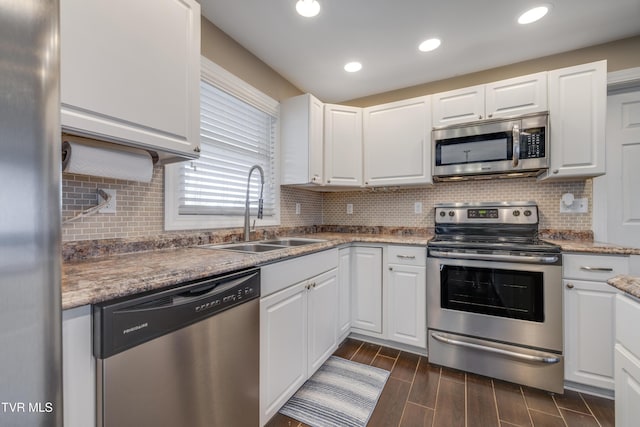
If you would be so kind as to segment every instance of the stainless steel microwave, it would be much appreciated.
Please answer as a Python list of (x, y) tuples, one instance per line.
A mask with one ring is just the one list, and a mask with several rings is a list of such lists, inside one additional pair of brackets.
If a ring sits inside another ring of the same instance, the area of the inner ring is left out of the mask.
[(537, 113), (515, 118), (486, 120), (434, 129), (432, 133), (433, 178), (437, 181), (468, 179), (483, 179), (495, 177), (537, 176), (549, 168), (549, 126), (548, 113)]

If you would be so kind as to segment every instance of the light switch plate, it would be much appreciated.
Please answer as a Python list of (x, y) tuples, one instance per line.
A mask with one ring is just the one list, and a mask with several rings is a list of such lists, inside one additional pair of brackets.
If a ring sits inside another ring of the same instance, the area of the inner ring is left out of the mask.
[(346, 205), (346, 213), (350, 215), (351, 214), (353, 214), (353, 204), (350, 203)]
[(417, 214), (421, 214), (423, 209), (422, 202), (415, 202), (414, 205), (414, 213)]

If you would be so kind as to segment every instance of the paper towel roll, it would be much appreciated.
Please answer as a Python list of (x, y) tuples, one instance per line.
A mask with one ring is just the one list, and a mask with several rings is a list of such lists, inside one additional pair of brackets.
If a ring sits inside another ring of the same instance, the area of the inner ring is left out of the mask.
[(62, 145), (63, 172), (134, 181), (150, 182), (153, 174), (153, 163), (151, 155), (145, 150), (111, 144), (88, 141), (79, 142), (65, 140)]

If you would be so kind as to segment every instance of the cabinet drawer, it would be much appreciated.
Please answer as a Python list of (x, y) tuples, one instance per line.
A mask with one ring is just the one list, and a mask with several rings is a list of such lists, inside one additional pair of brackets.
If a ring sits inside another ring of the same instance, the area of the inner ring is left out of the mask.
[(388, 257), (387, 264), (399, 264), (406, 265), (425, 266), (426, 264), (426, 247), (410, 246), (396, 246), (390, 245), (388, 248)]
[(618, 295), (616, 302), (616, 341), (632, 353), (636, 358), (640, 359), (640, 340), (638, 340), (638, 324), (640, 324), (640, 302), (625, 295)]
[(622, 274), (628, 274), (629, 266), (629, 258), (625, 256), (593, 255), (565, 255), (563, 257), (563, 277), (567, 279), (579, 279), (593, 281), (605, 281), (614, 276)]
[(285, 288), (337, 267), (338, 265), (338, 249), (330, 249), (324, 251), (303, 256), (267, 265), (261, 267), (261, 298)]

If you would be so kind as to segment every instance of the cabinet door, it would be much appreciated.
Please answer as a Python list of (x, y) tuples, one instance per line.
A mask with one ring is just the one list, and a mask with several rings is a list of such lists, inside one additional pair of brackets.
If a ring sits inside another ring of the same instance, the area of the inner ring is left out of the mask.
[(347, 336), (351, 327), (351, 293), (352, 271), (351, 262), (352, 264), (351, 247), (339, 249), (338, 284), (339, 289), (338, 294), (338, 322), (337, 333), (339, 342)]
[(640, 386), (640, 360), (633, 356), (626, 348), (616, 343), (615, 350), (615, 425), (619, 427), (633, 427), (637, 426), (640, 419)]
[(422, 348), (426, 348), (426, 271), (425, 267), (420, 267), (407, 265), (389, 264), (388, 269), (388, 276), (387, 298), (388, 302), (387, 323), (387, 339), (397, 342), (403, 343)]
[(479, 85), (471, 87), (440, 93), (432, 95), (433, 111), (433, 126), (437, 127), (446, 126), (451, 124), (462, 123), (483, 119), (485, 110), (485, 98), (484, 85)]
[(63, 345), (63, 387), (64, 409), (64, 427), (86, 427), (95, 426), (96, 418), (96, 383), (95, 360), (93, 356), (92, 321), (91, 306), (84, 306), (63, 311), (62, 335)]
[(374, 186), (423, 184), (432, 183), (431, 174), (431, 124), (430, 97), (421, 97), (412, 99), (366, 108), (363, 117), (364, 133), (364, 175), (365, 185)]
[(177, 154), (191, 158), (198, 157), (194, 149), (199, 145), (200, 23), (200, 6), (195, 0), (117, 0), (107, 1), (61, 0), (61, 42), (61, 123), (64, 131)]
[(515, 116), (519, 115), (546, 111), (548, 110), (547, 95), (547, 72), (542, 72), (534, 74), (505, 80), (488, 84), (485, 87), (485, 106), (487, 118), (495, 118)]
[(582, 384), (608, 389), (613, 389), (614, 385), (613, 376), (613, 349), (615, 342), (615, 302), (617, 293), (614, 288), (604, 283), (582, 281), (576, 280), (564, 280), (564, 303), (565, 379)]
[(324, 104), (312, 95), (305, 94), (284, 100), (281, 104), (281, 148), (282, 184), (305, 184), (309, 183), (318, 184), (323, 184), (323, 124)]
[(352, 257), (353, 255), (352, 310), (352, 328), (356, 328), (362, 331), (366, 331), (381, 334), (382, 332), (382, 248), (376, 247), (353, 247)]
[(261, 299), (260, 304), (260, 413), (261, 425), (265, 424), (296, 391), (304, 382), (307, 378), (307, 282), (303, 282)]
[(325, 183), (330, 185), (341, 186), (362, 186), (362, 109), (353, 107), (325, 104), (324, 117)]
[(605, 134), (606, 112), (606, 77), (607, 67), (606, 60), (592, 63), (550, 71), (548, 75), (549, 95), (551, 162), (549, 178), (579, 177), (593, 177), (605, 174)]
[(338, 312), (338, 271), (334, 269), (309, 280), (308, 303), (308, 362), (307, 377), (311, 376), (337, 348), (337, 333), (336, 335)]

